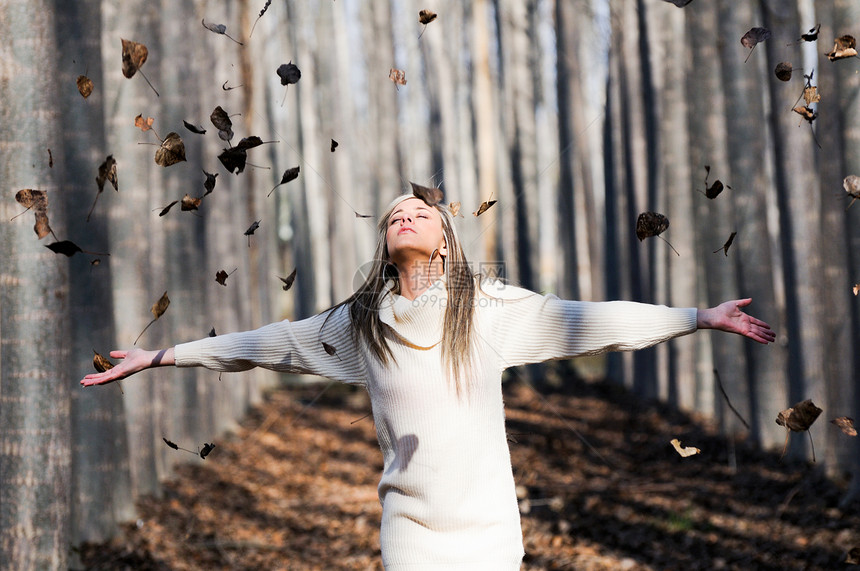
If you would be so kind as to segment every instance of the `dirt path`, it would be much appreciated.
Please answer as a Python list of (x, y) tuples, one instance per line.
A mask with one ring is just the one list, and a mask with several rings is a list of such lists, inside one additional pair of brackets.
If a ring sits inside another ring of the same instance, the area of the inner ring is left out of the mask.
[[(729, 443), (690, 418), (655, 405), (642, 405), (618, 388), (600, 383), (568, 382), (573, 396), (538, 392), (520, 382), (506, 384), (508, 430), (521, 507), (526, 550), (524, 569), (680, 569), (796, 570), (852, 568), (845, 563), (848, 551), (860, 545), (860, 511), (837, 508), (841, 489), (821, 478), (813, 467), (788, 465), (775, 456), (755, 452), (738, 442), (734, 447), (736, 469), (729, 468)], [(139, 502), (140, 520), (124, 528), (125, 537), (107, 545), (83, 545), (80, 559), (88, 569), (180, 570), (203, 569), (381, 569), (377, 534), (381, 513), (375, 488), (382, 464), (365, 393), (334, 385), (311, 407), (305, 407), (325, 385), (277, 390), (244, 422), (239, 434), (221, 440), (208, 459), (181, 468), (160, 499)], [(674, 437), (703, 450), (699, 455), (681, 459), (668, 442)]]

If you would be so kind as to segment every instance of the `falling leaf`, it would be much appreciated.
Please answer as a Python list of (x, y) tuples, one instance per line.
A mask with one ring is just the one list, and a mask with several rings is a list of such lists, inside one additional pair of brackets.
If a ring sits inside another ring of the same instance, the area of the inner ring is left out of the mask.
[(851, 548), (846, 556), (845, 563), (851, 565), (856, 565), (860, 564), (860, 544)]
[(215, 281), (221, 285), (226, 287), (226, 279), (236, 271), (236, 268), (228, 274), (224, 269), (217, 271)]
[(213, 326), (208, 335), (208, 337), (216, 337), (217, 335)]
[(49, 223), (47, 212), (48, 201), (47, 200), (47, 192), (43, 190), (27, 189), (21, 189), (15, 195), (16, 201), (29, 210), (33, 210), (35, 217), (34, 230), (40, 240), (52, 232)]
[(326, 353), (331, 356), (337, 356), (337, 352), (335, 347), (325, 342), (322, 342), (322, 345)]
[(423, 9), (419, 13), (419, 22), (425, 26), (433, 21), (437, 18), (437, 14), (429, 10)]
[[(811, 400), (808, 399), (796, 404), (792, 407), (778, 413), (776, 423), (787, 428), (786, 439), (783, 451), (783, 457), (787, 448), (790, 431), (799, 432), (808, 431), (811, 426), (821, 413), (822, 409), (813, 404)], [(814, 443), (812, 449), (813, 463), (815, 460)], [(811, 433), (807, 432), (810, 437), (810, 442), (812, 442)]]
[(356, 211), (354, 211), (354, 214), (356, 218), (373, 218), (373, 215), (366, 214), (362, 214)]
[(223, 35), (240, 45), (243, 45), (243, 43), (231, 37), (230, 35), (226, 34), (226, 26), (222, 24), (206, 24), (204, 18), (202, 21), (202, 25), (211, 31), (219, 35)]
[(332, 139), (331, 138), (330, 152), (334, 153), (336, 148), (338, 147), (338, 143), (336, 140)]
[(175, 450), (179, 450), (179, 446), (173, 442), (168, 440), (167, 439), (163, 437), (163, 441), (171, 448)]
[(85, 99), (89, 97), (92, 93), (94, 89), (94, 85), (91, 79), (84, 75), (77, 76), (76, 84), (79, 92)]
[(745, 60), (746, 62), (757, 44), (770, 38), (771, 34), (770, 30), (760, 27), (753, 27), (743, 35), (740, 41), (743, 46), (750, 49), (750, 53)]
[(212, 451), (215, 447), (215, 443), (205, 443), (200, 451), (200, 457), (205, 460), (206, 456), (208, 456)]
[(192, 197), (186, 193), (181, 201), (181, 211), (190, 211), (197, 210), (202, 202), (202, 197)]
[(52, 152), (50, 148), (47, 149), (49, 160), (49, 168), (53, 168), (54, 163), (53, 158)]
[(805, 88), (803, 93), (803, 97), (807, 105), (808, 106), (814, 103), (820, 102), (821, 98), (817, 91), (817, 86), (812, 86), (810, 85)]
[(296, 166), (285, 170), (279, 183), (273, 187), (271, 191), (267, 195), (267, 197), (271, 195), (278, 186), (285, 184), (289, 182), (298, 178), (300, 170), (300, 166)]
[(860, 198), (860, 178), (856, 175), (848, 175), (843, 180), (843, 187), (847, 194), (853, 198), (846, 209), (847, 210), (852, 205), (856, 199)]
[(817, 117), (817, 113), (809, 107), (805, 106), (798, 106), (793, 108), (794, 112), (799, 114), (804, 119), (811, 124)]
[(117, 192), (118, 190), (117, 164), (112, 155), (108, 155), (103, 163), (99, 166), (96, 181), (100, 192), (102, 192), (104, 187), (105, 182), (110, 182)]
[(793, 69), (793, 65), (789, 62), (780, 62), (775, 68), (775, 74), (778, 79), (784, 82), (790, 81), (792, 75)]
[(799, 432), (808, 430), (821, 413), (822, 409), (813, 404), (811, 400), (807, 399), (779, 413), (776, 420), (777, 424), (783, 426), (792, 431)]
[[(641, 243), (645, 238), (655, 236), (659, 237), (669, 226), (669, 221), (667, 217), (660, 213), (648, 211), (640, 214), (637, 219), (636, 228), (636, 234)], [(666, 242), (678, 256), (680, 255), (668, 241)]]
[(819, 31), (821, 26), (819, 23), (815, 28), (811, 28), (807, 33), (801, 35), (800, 41), (811, 42), (817, 41)]
[(492, 206), (498, 202), (495, 200), (488, 200), (481, 203), (477, 210), (473, 214), (475, 217), (479, 216), (488, 210)]
[(708, 184), (708, 180), (710, 172), (710, 166), (705, 164), (706, 175), (704, 183), (706, 188), (704, 192), (700, 191), (709, 199), (714, 199), (726, 188), (732, 189), (731, 187), (723, 184), (720, 180), (716, 180), (709, 188)]
[(67, 240), (58, 241), (45, 246), (57, 254), (61, 254), (70, 257), (79, 252), (84, 252), (79, 246), (72, 242)]
[(214, 189), (216, 182), (216, 178), (218, 175), (218, 173), (213, 174), (209, 173), (204, 170), (203, 173), (205, 174), (206, 178), (204, 182), (204, 187), (206, 191), (204, 195), (205, 196), (212, 193)]
[(222, 90), (224, 91), (228, 91), (239, 88), (244, 86), (245, 85), (232, 86), (228, 87), (227, 84), (230, 80), (226, 80), (222, 85)]
[(670, 441), (670, 442), (677, 452), (681, 457), (689, 457), (701, 453), (701, 449), (692, 446), (682, 447), (680, 442), (677, 438)]
[(692, 0), (665, 0), (663, 1), (669, 2), (675, 5), (680, 8), (685, 6), (692, 2)]
[(151, 116), (144, 119), (141, 114), (140, 114), (135, 117), (134, 123), (135, 127), (139, 128), (141, 131), (145, 132), (151, 129), (154, 122), (154, 120)]
[(853, 292), (856, 297), (860, 291), (860, 283), (853, 285)]
[(160, 218), (164, 216), (169, 212), (171, 208), (179, 202), (178, 200), (174, 200), (169, 204), (163, 207), (162, 208), (159, 214)]
[(170, 132), (162, 143), (160, 147), (155, 154), (155, 162), (160, 166), (167, 167), (180, 162), (186, 161), (184, 144), (180, 136), (175, 132)]
[(450, 213), (452, 217), (455, 217), (459, 215), (461, 208), (461, 203), (459, 202), (453, 202), (448, 205), (448, 208)]
[(271, 3), (271, 0), (266, 0), (264, 6), (259, 13), (259, 14), (252, 27), (252, 29), (249, 35), (249, 37), (252, 35), (257, 23), (259, 20), (265, 13), (269, 7)]
[(297, 269), (295, 269), (285, 278), (278, 276), (280, 280), (284, 283), (283, 288), (284, 291), (288, 291), (292, 286), (295, 280), (297, 272)]
[(421, 199), (429, 206), (434, 206), (438, 204), (443, 200), (444, 196), (443, 192), (438, 188), (425, 187), (410, 181), (413, 191), (413, 195)]
[(185, 120), (183, 120), (183, 123), (186, 128), (193, 133), (202, 135), (206, 133), (205, 129), (192, 124)]
[(122, 69), (123, 75), (127, 78), (131, 78), (139, 71), (154, 92), (159, 96), (158, 92), (140, 69), (148, 58), (148, 49), (144, 44), (124, 39), (121, 39), (122, 47)]
[(854, 437), (857, 436), (857, 431), (854, 425), (854, 419), (849, 417), (838, 417), (831, 420), (831, 422), (840, 428), (846, 435)]
[(210, 115), (210, 120), (219, 131), (219, 136), (222, 140), (229, 141), (231, 140), (234, 134), (232, 130), (232, 122), (225, 110), (221, 107), (217, 106)]
[(93, 365), (97, 372), (101, 373), (106, 371), (114, 367), (114, 366), (110, 361), (100, 354), (93, 349), (94, 354), (93, 361)]
[(144, 44), (122, 39), (122, 67), (123, 75), (127, 78), (132, 78), (135, 74), (145, 62), (148, 56), (148, 49)]
[(138, 336), (134, 343), (135, 346), (139, 339), (148, 328), (157, 320), (162, 316), (168, 307), (170, 302), (167, 292), (165, 291), (158, 301), (155, 302), (151, 308), (151, 312), (154, 316), (154, 317)]
[(301, 77), (301, 72), (297, 66), (290, 61), (289, 63), (280, 65), (276, 71), (277, 74), (280, 78), (281, 85), (297, 84)]
[(244, 235), (248, 236), (248, 247), (250, 247), (250, 236), (253, 235), (260, 225), (260, 221), (254, 221), (244, 233)]
[(843, 35), (836, 39), (834, 47), (832, 51), (825, 54), (831, 61), (852, 57), (856, 57), (858, 54), (856, 48), (856, 41), (854, 37), (850, 35)]
[(719, 248), (712, 253), (716, 253), (722, 250), (727, 257), (728, 250), (732, 244), (734, 239), (736, 236), (737, 232), (732, 232), (728, 239), (721, 248)]
[(389, 79), (395, 83), (395, 85), (406, 85), (405, 71), (394, 68), (390, 68)]
[(246, 165), (247, 157), (247, 153), (245, 149), (236, 147), (232, 148), (226, 149), (217, 157), (229, 172), (237, 171), (234, 173), (236, 174), (243, 172)]

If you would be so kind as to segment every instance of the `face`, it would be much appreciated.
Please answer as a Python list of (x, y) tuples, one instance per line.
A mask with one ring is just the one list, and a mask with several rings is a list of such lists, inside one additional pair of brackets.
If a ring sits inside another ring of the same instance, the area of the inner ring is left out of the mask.
[(441, 257), (447, 256), (447, 248), (445, 242), (441, 216), (435, 208), (430, 207), (419, 198), (410, 198), (404, 200), (395, 206), (389, 219), (386, 234), (386, 243), (389, 256), (395, 265), (407, 263), (412, 259), (423, 260), (429, 260), (435, 249)]

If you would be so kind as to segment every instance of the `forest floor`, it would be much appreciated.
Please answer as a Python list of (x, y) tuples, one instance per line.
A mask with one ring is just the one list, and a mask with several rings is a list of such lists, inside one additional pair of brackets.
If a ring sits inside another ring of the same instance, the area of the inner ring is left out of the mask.
[[(860, 545), (860, 506), (838, 507), (845, 489), (821, 476), (818, 466), (792, 463), (717, 434), (707, 423), (657, 404), (645, 403), (616, 386), (600, 382), (570, 381), (564, 394), (515, 380), (505, 384), (508, 433), (521, 510), (526, 556), (522, 569), (647, 570), (679, 569), (797, 570), (858, 568), (848, 564)], [(81, 546), (78, 556), (85, 569), (184, 570), (381, 569), (378, 530), (381, 512), (375, 489), (383, 465), (365, 391), (334, 384), (319, 396), (324, 385), (296, 386), (275, 390), (245, 419), (237, 432), (223, 437), (209, 457), (178, 468), (175, 478), (165, 484), (163, 497), (140, 500), (138, 521), (124, 526), (122, 537), (107, 544)], [(683, 459), (669, 443), (674, 437), (703, 451)]]

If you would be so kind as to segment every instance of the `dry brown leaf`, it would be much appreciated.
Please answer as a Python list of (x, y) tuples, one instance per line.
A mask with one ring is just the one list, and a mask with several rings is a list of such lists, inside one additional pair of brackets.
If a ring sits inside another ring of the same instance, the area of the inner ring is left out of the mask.
[(278, 276), (283, 283), (283, 290), (288, 291), (292, 286), (296, 277), (297, 273), (297, 269), (295, 269), (285, 278)]
[(780, 62), (775, 68), (775, 74), (778, 79), (784, 82), (790, 81), (792, 75), (793, 69), (793, 65), (789, 62)]
[(91, 79), (84, 75), (77, 76), (76, 84), (79, 92), (85, 99), (89, 97), (92, 93), (94, 89), (94, 85)]
[(135, 127), (139, 128), (143, 132), (149, 131), (152, 127), (154, 120), (152, 117), (143, 118), (141, 113), (135, 117), (134, 123)]
[(429, 206), (434, 206), (442, 202), (444, 195), (441, 189), (434, 187), (426, 187), (413, 182), (410, 182), (413, 191), (413, 195), (421, 199)]
[(857, 437), (857, 431), (854, 425), (854, 419), (849, 417), (838, 417), (831, 420), (831, 422), (840, 428), (847, 436)]
[(132, 78), (148, 58), (148, 49), (144, 44), (124, 39), (121, 39), (122, 45), (122, 69), (123, 75), (127, 78)]
[(389, 79), (393, 81), (397, 85), (406, 85), (407, 81), (405, 77), (405, 71), (394, 68), (390, 68)]
[(93, 349), (94, 354), (93, 361), (93, 365), (97, 372), (101, 373), (113, 368), (114, 365), (107, 359), (103, 356), (94, 350)]
[(831, 61), (852, 57), (856, 57), (858, 54), (856, 48), (856, 41), (854, 37), (850, 35), (843, 35), (835, 40), (834, 47), (832, 51), (825, 54), (829, 59)]
[(670, 441), (670, 442), (677, 452), (681, 457), (689, 457), (701, 453), (701, 449), (692, 446), (682, 447), (680, 442), (677, 438)]
[(186, 161), (184, 144), (180, 136), (175, 132), (170, 132), (166, 137), (155, 154), (155, 162), (160, 166), (167, 167), (180, 162)]
[(40, 240), (52, 232), (47, 214), (47, 208), (48, 204), (47, 197), (47, 192), (43, 190), (27, 189), (22, 189), (16, 192), (15, 200), (28, 210), (33, 210), (35, 217), (35, 221), (34, 230)]
[(811, 400), (808, 399), (796, 404), (792, 407), (778, 413), (776, 423), (792, 431), (800, 432), (808, 430), (822, 412), (822, 409), (816, 406)]
[(167, 292), (166, 290), (161, 297), (152, 305), (151, 312), (154, 316), (154, 317), (138, 336), (134, 343), (135, 346), (137, 342), (146, 330), (157, 320), (162, 316), (168, 307), (170, 302)]

